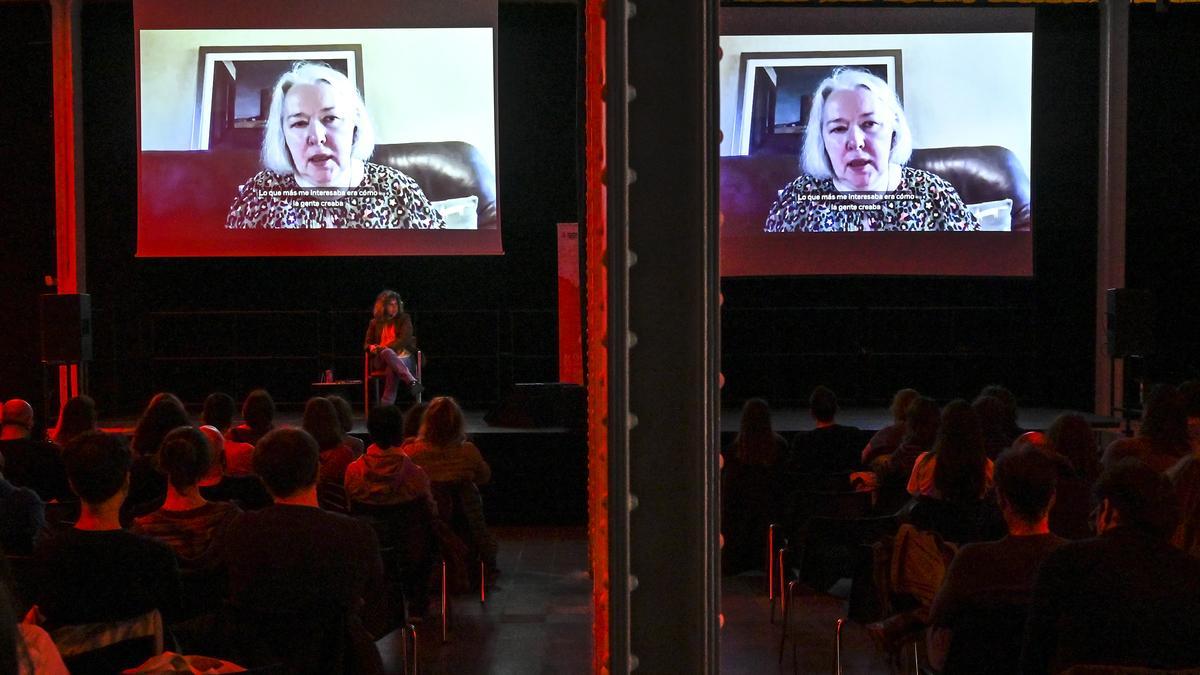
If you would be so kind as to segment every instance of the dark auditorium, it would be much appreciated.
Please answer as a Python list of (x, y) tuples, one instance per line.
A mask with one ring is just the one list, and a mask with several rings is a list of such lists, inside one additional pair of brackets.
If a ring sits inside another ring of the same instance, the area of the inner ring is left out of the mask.
[(341, 3), (273, 0), (1, 0), (0, 144), (12, 160), (0, 172), (0, 270), (0, 674), (222, 673), (277, 675), (559, 674), (1200, 675), (1200, 227), (1185, 162), (1200, 156), (1200, 136), (1185, 124), (1200, 75), (1200, 0), (700, 0), (359, 0)]

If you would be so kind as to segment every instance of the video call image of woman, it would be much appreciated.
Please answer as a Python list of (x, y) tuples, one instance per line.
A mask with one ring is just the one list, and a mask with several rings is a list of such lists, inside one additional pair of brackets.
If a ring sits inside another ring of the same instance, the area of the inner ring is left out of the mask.
[(859, 69), (839, 68), (815, 89), (801, 153), (802, 174), (782, 189), (772, 206), (763, 228), (765, 232), (941, 231), (979, 230), (980, 224), (950, 183), (932, 173), (906, 166), (912, 152), (912, 132), (896, 93), (881, 78)]
[(374, 129), (359, 90), (345, 75), (323, 64), (300, 61), (275, 84), (261, 152), (262, 170), (241, 186), (227, 216), (227, 229), (308, 229), (331, 228), (398, 229), (445, 228), (445, 223), (414, 180), (397, 169), (369, 162), (374, 149)]

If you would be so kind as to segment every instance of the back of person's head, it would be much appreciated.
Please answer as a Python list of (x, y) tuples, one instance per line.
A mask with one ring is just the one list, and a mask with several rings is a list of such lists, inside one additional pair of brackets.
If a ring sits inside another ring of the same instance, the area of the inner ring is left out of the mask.
[(1096, 437), (1090, 425), (1084, 417), (1076, 413), (1063, 413), (1056, 418), (1046, 431), (1048, 449), (1070, 461), (1077, 476), (1093, 482), (1099, 473), (1098, 448)]
[(919, 396), (911, 402), (905, 413), (905, 443), (916, 445), (924, 449), (931, 449), (936, 438), (941, 419), (941, 412), (936, 402), (932, 398)]
[(1034, 524), (1047, 517), (1056, 486), (1058, 466), (1052, 457), (1029, 444), (1023, 443), (1001, 453), (995, 463), (994, 478), (998, 495), (1002, 501), (1008, 505), (1014, 515), (1026, 523)]
[(96, 429), (97, 423), (97, 414), (94, 400), (86, 395), (81, 395), (69, 399), (62, 408), (53, 439), (59, 446), (64, 445), (76, 436), (84, 432)]
[(121, 437), (98, 431), (89, 431), (79, 435), (63, 449), (62, 458), (72, 490), (85, 503), (98, 504), (110, 499), (124, 488), (132, 461), (132, 454)]
[(223, 433), (231, 428), (236, 411), (236, 403), (231, 395), (221, 392), (215, 392), (205, 398), (201, 417), (202, 423), (214, 427)]
[(317, 483), (319, 463), (319, 450), (315, 439), (303, 429), (281, 428), (268, 433), (256, 444), (252, 457), (253, 468), (273, 497), (287, 498)]
[(905, 388), (897, 391), (893, 397), (889, 408), (894, 424), (904, 424), (907, 410), (913, 401), (921, 396), (917, 390), (909, 388)]
[(941, 422), (933, 450), (937, 458), (934, 468), (934, 484), (944, 500), (957, 502), (978, 500), (982, 495), (986, 481), (986, 456), (978, 417), (972, 407), (964, 400), (958, 399), (948, 404), (942, 411)]
[(983, 397), (988, 396), (996, 398), (1003, 402), (1012, 412), (1012, 419), (1015, 421), (1017, 417), (1017, 401), (1016, 397), (1010, 390), (1003, 386), (996, 384), (992, 384), (982, 388), (978, 397)]
[(189, 424), (187, 413), (181, 401), (173, 394), (164, 392), (155, 395), (150, 401), (138, 422), (134, 431), (132, 442), (133, 451), (140, 455), (151, 455), (157, 452), (165, 435), (175, 428)]
[(1178, 389), (1168, 384), (1162, 384), (1153, 388), (1146, 402), (1141, 426), (1138, 431), (1138, 436), (1148, 440), (1154, 452), (1180, 457), (1190, 452), (1190, 440), (1188, 431), (1185, 399)]
[(461, 409), (453, 397), (443, 396), (434, 398), (427, 409), (423, 418), (420, 435), (425, 440), (434, 447), (451, 447), (459, 445), (465, 440), (464, 421)]
[(262, 432), (270, 429), (273, 425), (276, 408), (272, 396), (264, 389), (256, 389), (248, 394), (243, 403), (242, 416), (246, 424), (253, 430)]
[(1161, 539), (1166, 539), (1174, 532), (1179, 516), (1178, 502), (1174, 490), (1166, 477), (1135, 458), (1125, 458), (1103, 471), (1093, 489), (1093, 494), (1096, 504), (1107, 500), (1118, 515), (1118, 523)]
[(34, 412), (32, 406), (26, 401), (14, 398), (7, 401), (3, 404), (2, 415), (0, 422), (4, 427), (13, 426), (20, 427), (28, 431), (32, 430), (34, 423)]
[(981, 395), (972, 402), (972, 407), (978, 416), (986, 447), (991, 448), (998, 448), (1007, 447), (1015, 440), (1016, 420), (1016, 410), (997, 397), (988, 395)]
[(833, 421), (838, 409), (837, 397), (832, 390), (819, 384), (811, 393), (809, 399), (809, 405), (812, 416), (819, 422), (824, 423), (828, 423)]
[(183, 426), (175, 429), (168, 433), (161, 444), (157, 457), (158, 469), (166, 475), (171, 485), (177, 490), (182, 492), (196, 485), (209, 470), (212, 464), (214, 452), (206, 435), (199, 429), (189, 426)]
[(425, 413), (429, 406), (429, 402), (415, 402), (404, 414), (404, 438), (415, 438), (419, 436)]
[(353, 431), (353, 410), (350, 404), (344, 397), (337, 395), (330, 395), (325, 397), (333, 405), (337, 415), (338, 421), (344, 433), (348, 434)]
[(768, 403), (762, 398), (751, 398), (744, 403), (741, 416), (739, 432), (734, 442), (735, 450), (734, 455), (740, 461), (746, 464), (765, 466), (774, 465), (778, 459), (779, 449), (773, 429)]
[(313, 397), (308, 400), (303, 411), (302, 422), (302, 428), (310, 434), (317, 441), (320, 451), (330, 450), (336, 447), (344, 441), (345, 435), (333, 404), (328, 400), (322, 397)]
[(377, 407), (372, 410), (368, 420), (368, 431), (374, 443), (381, 449), (385, 449), (399, 445), (404, 439), (404, 416), (396, 405), (386, 405)]

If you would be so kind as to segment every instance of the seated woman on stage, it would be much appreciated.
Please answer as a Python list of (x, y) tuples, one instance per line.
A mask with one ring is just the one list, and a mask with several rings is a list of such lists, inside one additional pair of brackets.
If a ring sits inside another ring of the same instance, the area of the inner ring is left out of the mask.
[(397, 293), (390, 290), (384, 290), (377, 297), (374, 304), (373, 315), (366, 333), (364, 348), (372, 357), (372, 368), (383, 367), (387, 368), (384, 391), (379, 405), (392, 405), (395, 401), (399, 384), (403, 383), (415, 398), (424, 389), (412, 373), (416, 363), (416, 344), (411, 317), (403, 311), (403, 304)]

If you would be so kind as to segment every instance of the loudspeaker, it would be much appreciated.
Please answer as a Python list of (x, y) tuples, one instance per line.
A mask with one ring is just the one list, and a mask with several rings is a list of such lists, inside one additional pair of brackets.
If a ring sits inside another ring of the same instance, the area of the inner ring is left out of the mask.
[(1126, 289), (1107, 289), (1106, 336), (1109, 355), (1116, 358), (1124, 358), (1132, 356), (1144, 356), (1150, 353), (1153, 347), (1153, 298), (1149, 291)]
[(92, 332), (90, 294), (42, 294), (40, 298), (41, 353), (43, 362), (83, 362), (92, 360)]
[(484, 421), (490, 426), (520, 428), (563, 427), (578, 429), (583, 427), (586, 417), (586, 391), (581, 385), (569, 383), (516, 383), (512, 391), (496, 408), (485, 414)]

